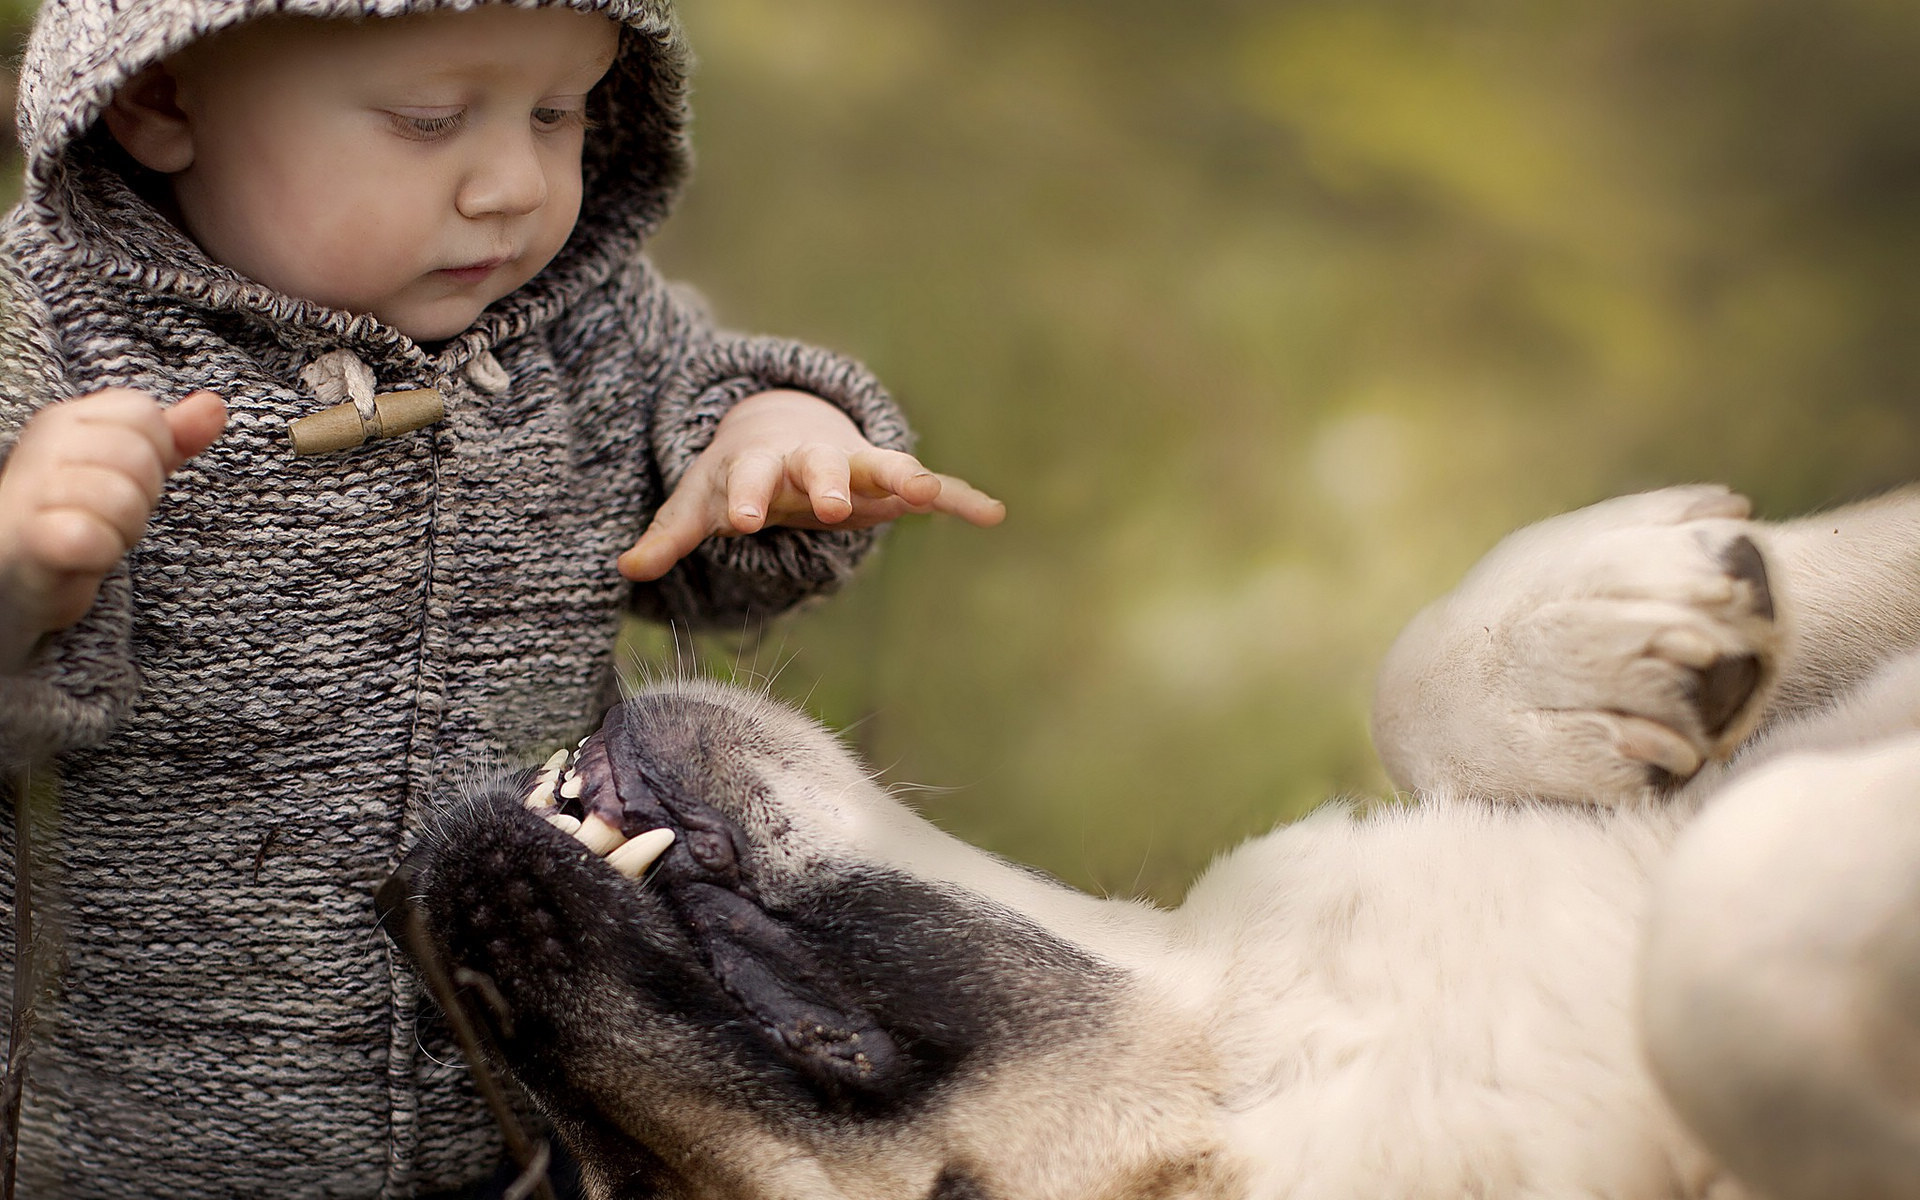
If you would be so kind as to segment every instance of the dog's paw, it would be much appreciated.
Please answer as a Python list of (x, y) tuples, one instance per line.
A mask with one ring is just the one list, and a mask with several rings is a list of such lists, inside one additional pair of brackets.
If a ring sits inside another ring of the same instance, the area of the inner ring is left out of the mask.
[(1419, 791), (1617, 803), (1665, 793), (1738, 745), (1759, 721), (1774, 673), (1781, 633), (1763, 550), (1766, 529), (1747, 520), (1747, 501), (1720, 488), (1686, 487), (1620, 498), (1521, 530), (1490, 553), (1453, 592), (1417, 617), (1388, 654), (1375, 704), (1375, 741), (1396, 784)]

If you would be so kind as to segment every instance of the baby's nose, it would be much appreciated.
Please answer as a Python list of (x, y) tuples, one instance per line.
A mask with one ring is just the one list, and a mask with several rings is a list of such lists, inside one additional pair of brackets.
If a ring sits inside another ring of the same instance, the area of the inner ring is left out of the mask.
[(549, 191), (545, 169), (531, 137), (505, 136), (488, 140), (484, 146), (477, 147), (473, 163), (456, 197), (456, 205), (461, 214), (469, 218), (530, 213), (541, 207), (547, 200)]

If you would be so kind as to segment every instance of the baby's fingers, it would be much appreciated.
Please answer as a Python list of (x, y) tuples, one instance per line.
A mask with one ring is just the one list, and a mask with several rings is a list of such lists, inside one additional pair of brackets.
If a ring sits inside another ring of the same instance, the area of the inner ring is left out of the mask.
[(957, 477), (937, 474), (926, 469), (915, 456), (895, 451), (873, 449), (858, 453), (853, 458), (854, 488), (864, 496), (896, 496), (907, 510), (918, 513), (939, 512), (957, 516), (977, 526), (987, 527), (999, 524), (1005, 517), (1005, 505)]
[(227, 409), (221, 397), (210, 391), (202, 390), (191, 393), (164, 411), (162, 416), (172, 441), (172, 453), (167, 469), (170, 474), (182, 463), (206, 450), (223, 431), (227, 420)]
[(851, 456), (850, 469), (853, 489), (862, 496), (874, 498), (890, 496), (900, 499), (909, 511), (931, 512), (942, 487), (940, 478), (925, 468), (916, 457), (903, 452), (873, 448), (860, 451)]
[(107, 570), (141, 538), (159, 493), (159, 483), (150, 484), (114, 466), (74, 463), (46, 478), (35, 521), (49, 530), (34, 537), (30, 546), (48, 556), (42, 560), (49, 569), (63, 571)]
[(743, 454), (729, 463), (726, 474), (725, 492), (726, 518), (732, 532), (743, 534), (756, 532), (767, 524), (784, 485), (787, 469), (785, 461), (779, 455), (768, 453)]
[(978, 527), (992, 527), (1002, 522), (1006, 515), (1006, 507), (1004, 503), (957, 477), (939, 475), (941, 489), (933, 505), (933, 510), (956, 516)]
[(40, 469), (53, 471), (93, 466), (120, 472), (149, 492), (149, 505), (157, 499), (166, 480), (185, 460), (205, 451), (224, 429), (227, 414), (224, 403), (214, 392), (198, 391), (164, 410), (150, 395), (125, 389), (108, 389), (45, 409), (29, 426), (22, 440), (30, 436)]
[(822, 443), (813, 443), (799, 448), (788, 457), (788, 472), (798, 490), (805, 498), (814, 519), (825, 525), (837, 525), (847, 520), (855, 508), (850, 492), (853, 486), (849, 457), (844, 449)]
[(709, 501), (710, 491), (690, 476), (667, 499), (636, 543), (618, 557), (617, 566), (623, 577), (636, 582), (652, 581), (661, 577), (709, 536), (719, 531)]
[(56, 445), (59, 457), (69, 460), (100, 461), (93, 452), (111, 445), (105, 452), (124, 467), (129, 448), (137, 445), (141, 457), (157, 465), (163, 480), (180, 462), (162, 406), (148, 393), (122, 388), (109, 388), (46, 408), (29, 425), (28, 430), (40, 439)]
[(21, 531), (21, 541), (28, 556), (26, 561), (46, 577), (75, 576), (102, 577), (115, 566), (137, 540), (144, 525), (144, 514), (131, 536), (109, 518), (89, 507), (66, 506), (45, 508), (34, 514)]
[(155, 431), (116, 422), (80, 421), (61, 433), (59, 442), (43, 444), (44, 467), (49, 485), (37, 488), (40, 507), (69, 503), (86, 504), (96, 485), (104, 484), (110, 493), (119, 494), (123, 489), (102, 478), (106, 475), (118, 476), (127, 486), (137, 490), (147, 510), (157, 501), (166, 482), (172, 451), (170, 444), (163, 453), (150, 435)]
[(942, 475), (942, 491), (935, 504), (936, 510), (952, 514), (978, 527), (986, 528), (996, 526), (1006, 518), (1006, 504), (959, 478)]

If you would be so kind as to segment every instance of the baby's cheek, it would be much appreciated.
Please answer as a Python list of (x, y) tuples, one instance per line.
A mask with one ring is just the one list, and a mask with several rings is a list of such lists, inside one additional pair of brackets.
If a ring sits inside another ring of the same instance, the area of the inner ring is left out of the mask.
[(570, 238), (577, 223), (581, 204), (581, 185), (576, 166), (571, 177), (562, 176), (559, 183), (550, 183), (549, 200), (540, 211), (536, 234), (529, 240), (526, 256), (530, 264), (527, 276), (535, 274), (557, 255)]
[(431, 243), (424, 234), (406, 235), (405, 226), (376, 219), (340, 221), (316, 232), (310, 246), (308, 270), (312, 273), (313, 299), (353, 312), (373, 311), (423, 275), (442, 265), (431, 260)]

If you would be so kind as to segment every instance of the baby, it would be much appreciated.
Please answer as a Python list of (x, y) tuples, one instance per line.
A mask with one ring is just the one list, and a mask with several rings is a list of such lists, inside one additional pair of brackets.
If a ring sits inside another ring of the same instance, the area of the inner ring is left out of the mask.
[(25, 196), (3, 226), (0, 428), (15, 441), (0, 476), (0, 758), (12, 766), (58, 759), (61, 817), (40, 835), (64, 971), (41, 1006), (20, 1142), (22, 1195), (393, 1196), (464, 1187), (489, 1173), (497, 1140), (409, 974), (387, 959), (369, 897), (473, 756), (522, 757), (591, 722), (613, 694), (613, 649), (624, 614), (734, 626), (830, 590), (850, 573), (880, 525), (907, 512), (943, 511), (984, 526), (1000, 519), (997, 501), (914, 460), (901, 414), (857, 363), (790, 342), (716, 331), (692, 298), (663, 284), (639, 251), (683, 182), (687, 51), (665, 0), (573, 0), (534, 7), (410, 0), (47, 0), (22, 67)]

